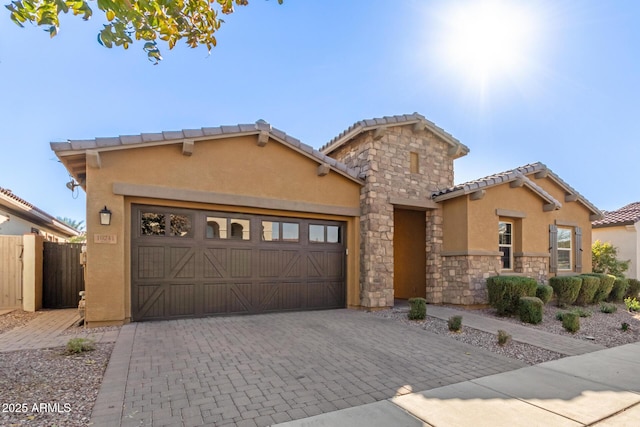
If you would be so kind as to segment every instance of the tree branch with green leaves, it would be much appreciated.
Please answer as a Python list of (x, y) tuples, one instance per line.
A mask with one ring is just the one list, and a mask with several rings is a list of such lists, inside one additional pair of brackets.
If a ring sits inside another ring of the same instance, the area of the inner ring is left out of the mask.
[[(97, 8), (104, 13), (107, 22), (97, 36), (98, 42), (108, 48), (116, 46), (126, 49), (136, 41), (144, 41), (143, 49), (146, 53), (149, 60), (156, 64), (162, 59), (158, 41), (165, 41), (171, 51), (182, 38), (190, 48), (206, 46), (209, 52), (217, 45), (216, 34), (224, 20), (219, 16), (233, 14), (235, 6), (248, 6), (248, 0), (152, 0), (96, 0)], [(60, 26), (60, 15), (70, 13), (87, 21), (93, 16), (93, 10), (89, 4), (94, 2), (70, 0), (16, 0), (5, 6), (10, 11), (11, 20), (21, 27), (28, 23), (41, 27), (52, 37), (57, 36)], [(284, 0), (277, 0), (280, 5)]]

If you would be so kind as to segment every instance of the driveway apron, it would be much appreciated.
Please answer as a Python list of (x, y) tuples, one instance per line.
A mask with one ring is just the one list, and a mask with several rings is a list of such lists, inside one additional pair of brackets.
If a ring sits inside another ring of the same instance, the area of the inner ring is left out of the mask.
[(351, 310), (321, 311), (150, 322), (125, 325), (121, 330), (92, 415), (93, 425), (136, 426), (143, 425), (164, 426), (233, 425), (264, 426), (374, 402), (418, 391), (426, 390), (520, 368), (525, 364), (457, 341), (362, 312)]

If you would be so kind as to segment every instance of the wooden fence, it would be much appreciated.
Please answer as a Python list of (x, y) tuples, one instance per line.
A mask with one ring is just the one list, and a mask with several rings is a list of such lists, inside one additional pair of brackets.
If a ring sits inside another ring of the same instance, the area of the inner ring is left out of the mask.
[(0, 308), (22, 308), (22, 264), (23, 242), (22, 236), (0, 236)]
[(80, 299), (79, 292), (84, 290), (84, 281), (83, 268), (80, 262), (80, 257), (82, 244), (76, 243), (66, 243), (44, 242), (43, 275), (43, 299), (42, 303), (44, 308), (77, 308)]

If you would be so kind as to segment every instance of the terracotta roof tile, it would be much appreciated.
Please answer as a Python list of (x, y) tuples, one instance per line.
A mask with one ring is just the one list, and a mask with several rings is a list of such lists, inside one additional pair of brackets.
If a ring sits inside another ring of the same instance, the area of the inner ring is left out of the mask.
[(592, 222), (592, 226), (595, 228), (624, 225), (631, 225), (640, 222), (640, 202), (634, 202), (614, 211), (604, 211), (604, 217), (603, 219)]

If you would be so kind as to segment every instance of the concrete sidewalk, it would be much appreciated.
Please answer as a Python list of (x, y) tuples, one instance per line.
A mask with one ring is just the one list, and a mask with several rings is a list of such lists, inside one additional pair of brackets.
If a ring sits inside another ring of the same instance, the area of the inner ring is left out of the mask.
[(92, 339), (96, 342), (112, 342), (116, 341), (118, 335), (118, 331), (97, 332), (92, 332), (91, 329), (82, 329), (76, 334), (63, 334), (68, 328), (80, 321), (80, 317), (77, 309), (53, 309), (51, 310), (42, 310), (36, 318), (25, 325), (11, 330), (0, 335), (0, 352), (46, 348), (64, 346), (71, 338), (80, 337)]
[(637, 426), (640, 419), (640, 342), (558, 360), (429, 390), (397, 397), (373, 403), (280, 424), (279, 427), (306, 427), (367, 425), (372, 426), (501, 426), (592, 426), (608, 427)]

